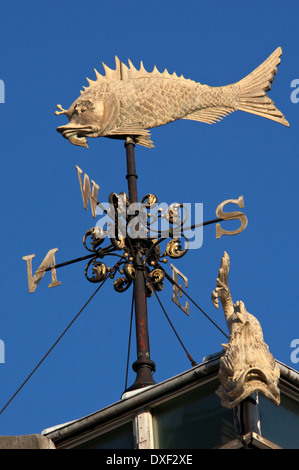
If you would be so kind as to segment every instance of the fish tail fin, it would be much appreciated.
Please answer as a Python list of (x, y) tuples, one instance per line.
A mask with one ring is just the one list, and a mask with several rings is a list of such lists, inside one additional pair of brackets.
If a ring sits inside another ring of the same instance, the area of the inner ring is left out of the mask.
[(238, 102), (235, 109), (267, 118), (289, 127), (289, 124), (282, 113), (276, 108), (273, 101), (265, 93), (271, 89), (271, 85), (277, 72), (277, 67), (280, 63), (280, 58), (282, 54), (282, 50), (279, 46), (261, 65), (248, 75), (237, 83), (240, 91)]

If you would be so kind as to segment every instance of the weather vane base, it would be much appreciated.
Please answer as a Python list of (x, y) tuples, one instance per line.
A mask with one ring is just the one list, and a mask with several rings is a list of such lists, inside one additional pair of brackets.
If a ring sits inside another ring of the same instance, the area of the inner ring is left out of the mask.
[(155, 372), (155, 363), (149, 359), (145, 360), (138, 360), (134, 362), (132, 366), (133, 370), (137, 373), (136, 381), (129, 387), (124, 391), (127, 392), (154, 385), (156, 384), (152, 376), (152, 373)]

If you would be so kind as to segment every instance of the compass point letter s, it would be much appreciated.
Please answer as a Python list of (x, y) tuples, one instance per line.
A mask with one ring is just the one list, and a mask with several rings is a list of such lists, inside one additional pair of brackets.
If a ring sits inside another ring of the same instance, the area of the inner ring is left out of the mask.
[(240, 233), (245, 230), (248, 221), (246, 215), (238, 211), (224, 213), (223, 210), (224, 205), (231, 203), (236, 204), (241, 208), (244, 208), (244, 200), (242, 195), (237, 199), (231, 199), (224, 201), (217, 207), (216, 212), (217, 217), (224, 220), (230, 220), (239, 219), (241, 223), (240, 227), (237, 230), (229, 231), (222, 229), (219, 223), (216, 226), (216, 239), (218, 239), (223, 235), (234, 235)]

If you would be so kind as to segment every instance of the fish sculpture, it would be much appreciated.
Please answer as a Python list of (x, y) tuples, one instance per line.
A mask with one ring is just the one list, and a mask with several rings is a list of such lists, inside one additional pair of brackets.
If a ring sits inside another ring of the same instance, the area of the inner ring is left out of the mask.
[(56, 115), (66, 114), (70, 122), (57, 128), (59, 132), (73, 144), (88, 148), (87, 138), (103, 137), (124, 139), (128, 136), (133, 137), (136, 143), (149, 148), (154, 146), (150, 138), (150, 129), (170, 123), (179, 119), (187, 119), (211, 124), (216, 122), (234, 111), (238, 110), (264, 117), (284, 125), (290, 126), (284, 116), (275, 106), (273, 101), (265, 93), (270, 90), (279, 64), (282, 51), (279, 47), (257, 68), (243, 79), (233, 84), (217, 87), (210, 87), (185, 78), (174, 73), (170, 75), (166, 69), (163, 73), (158, 72), (156, 65), (151, 73), (145, 70), (142, 62), (138, 71), (129, 60), (129, 68), (115, 56), (116, 69), (112, 70), (104, 64), (105, 76), (95, 70), (96, 80), (87, 79), (89, 85), (66, 111), (61, 105), (57, 105)]
[(222, 406), (230, 409), (236, 406), (254, 392), (261, 392), (276, 405), (280, 405), (280, 392), (278, 384), (280, 375), (280, 369), (269, 349), (268, 345), (264, 341), (262, 328), (256, 317), (247, 311), (242, 301), (233, 302), (228, 283), (228, 277), (230, 265), (229, 255), (224, 251), (217, 280), (217, 285), (212, 294), (212, 301), (215, 307), (219, 308), (218, 298), (221, 302), (230, 334), (228, 344), (222, 344), (225, 352), (220, 361), (219, 376), (220, 386), (216, 392), (221, 398)]

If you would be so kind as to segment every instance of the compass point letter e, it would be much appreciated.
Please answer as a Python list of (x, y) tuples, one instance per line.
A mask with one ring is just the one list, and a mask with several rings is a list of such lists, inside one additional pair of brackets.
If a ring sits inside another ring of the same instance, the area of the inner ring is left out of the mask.
[(51, 266), (51, 272), (52, 282), (48, 285), (49, 288), (61, 285), (61, 282), (57, 281), (55, 265), (55, 253), (59, 250), (56, 248), (48, 251), (46, 256), (33, 276), (32, 275), (32, 260), (35, 256), (35, 254), (24, 256), (23, 258), (27, 263), (27, 269), (28, 281), (29, 293), (33, 293), (37, 287), (42, 278), (45, 274), (48, 267)]
[(172, 299), (175, 304), (181, 309), (189, 316), (189, 304), (187, 300), (184, 308), (184, 306), (180, 304), (179, 299), (179, 294), (181, 298), (182, 296), (182, 292), (181, 288), (182, 286), (178, 284), (178, 276), (182, 277), (182, 280), (183, 278), (186, 289), (188, 286), (188, 281), (187, 277), (182, 274), (175, 266), (171, 264), (171, 267), (173, 275), (173, 282), (174, 280), (173, 287), (173, 295)]

